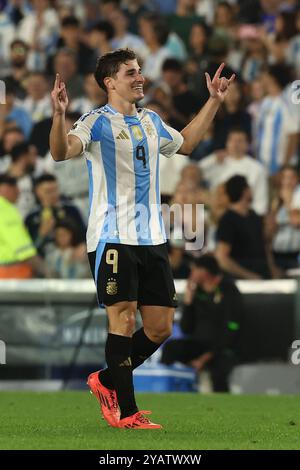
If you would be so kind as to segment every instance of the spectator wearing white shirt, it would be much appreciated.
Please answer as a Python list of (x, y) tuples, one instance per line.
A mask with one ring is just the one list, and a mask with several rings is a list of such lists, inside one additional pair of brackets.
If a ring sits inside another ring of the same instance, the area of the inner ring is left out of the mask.
[(299, 128), (297, 116), (293, 112), (291, 106), (287, 102), (286, 97), (283, 92), (290, 80), (289, 75), (289, 71), (284, 65), (271, 65), (267, 72), (263, 74), (263, 82), (267, 94), (262, 103), (258, 115), (257, 126), (255, 138), (256, 142), (256, 152), (258, 160), (260, 160), (270, 175), (277, 173), (281, 166), (292, 162), (295, 156), (298, 142), (298, 136)]
[(204, 180), (206, 181), (210, 189), (214, 190), (219, 185), (225, 182), (235, 175), (245, 176), (251, 189), (253, 197), (252, 207), (258, 215), (264, 215), (268, 209), (268, 191), (267, 174), (262, 164), (246, 154), (249, 145), (247, 135), (244, 130), (237, 128), (233, 128), (229, 133), (226, 144), (226, 148), (224, 152), (214, 153), (200, 161), (199, 165), (203, 173)]
[(0, 67), (2, 76), (9, 71), (9, 65), (10, 45), (13, 40), (15, 36), (15, 27), (6, 13), (2, 11), (0, 14)]
[(140, 19), (140, 33), (146, 44), (147, 48), (142, 69), (143, 76), (151, 82), (155, 82), (161, 78), (162, 66), (166, 59), (173, 56), (166, 46), (169, 34), (169, 30), (166, 22), (164, 18), (154, 13), (145, 13)]
[(33, 123), (39, 122), (46, 118), (50, 117), (52, 114), (52, 107), (50, 95), (49, 90), (49, 84), (47, 79), (44, 73), (40, 72), (31, 72), (27, 80), (26, 87), (28, 95), (23, 102), (18, 102), (27, 112), (31, 116)]
[(280, 172), (280, 186), (278, 194), (272, 202), (271, 213), (269, 219), (269, 227), (272, 233), (272, 247), (275, 260), (278, 266), (284, 269), (294, 268), (300, 265), (298, 261), (300, 252), (300, 193), (299, 174), (297, 169), (292, 166), (284, 166)]
[(112, 49), (128, 48), (133, 50), (140, 56), (145, 47), (144, 41), (138, 36), (129, 32), (128, 29), (129, 22), (127, 17), (124, 12), (120, 9), (116, 9), (109, 14), (108, 19), (111, 23), (114, 29), (115, 35), (111, 41)]
[(50, 2), (47, 0), (32, 0), (33, 11), (24, 17), (18, 26), (17, 35), (19, 38), (28, 43), (31, 49), (29, 60), (29, 68), (33, 70), (43, 70), (45, 66), (47, 57), (55, 43), (59, 30), (59, 20), (56, 11), (50, 7)]

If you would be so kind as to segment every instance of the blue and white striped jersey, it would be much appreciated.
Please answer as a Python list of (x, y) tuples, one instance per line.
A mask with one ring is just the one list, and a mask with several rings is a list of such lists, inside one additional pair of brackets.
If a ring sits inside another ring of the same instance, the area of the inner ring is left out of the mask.
[(90, 210), (87, 234), (87, 252), (95, 251), (99, 241), (103, 241), (133, 245), (154, 245), (164, 243), (166, 239), (160, 206), (159, 165), (159, 153), (169, 158), (176, 153), (183, 143), (183, 137), (179, 132), (166, 125), (155, 112), (145, 109), (138, 109), (135, 116), (126, 116), (116, 111), (109, 104), (103, 107), (85, 114), (75, 123), (69, 134), (77, 136), (81, 140), (83, 147), (83, 153), (87, 162), (89, 177)]
[(299, 130), (298, 119), (289, 104), (286, 96), (283, 94), (276, 97), (268, 96), (263, 99), (259, 112), (257, 120), (256, 139), (256, 149), (257, 157), (265, 167), (269, 175), (277, 172), (283, 164), (287, 152), (288, 140), (291, 134), (296, 134)]

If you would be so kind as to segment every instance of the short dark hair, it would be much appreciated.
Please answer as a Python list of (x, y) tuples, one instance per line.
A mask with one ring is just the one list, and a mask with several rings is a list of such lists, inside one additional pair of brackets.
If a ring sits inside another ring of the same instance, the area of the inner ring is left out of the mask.
[(80, 22), (76, 16), (72, 15), (68, 15), (63, 18), (61, 22), (61, 27), (76, 27), (76, 28), (80, 27)]
[(174, 58), (167, 58), (163, 63), (162, 68), (162, 72), (170, 71), (181, 72), (179, 73), (183, 72), (183, 66), (181, 62), (178, 59)]
[(17, 144), (12, 148), (10, 153), (12, 161), (12, 162), (16, 162), (22, 155), (29, 153), (30, 149), (30, 147), (28, 143), (26, 142), (22, 142), (18, 144)]
[(221, 274), (221, 270), (219, 265), (218, 262), (214, 256), (209, 254), (206, 254), (201, 256), (195, 260), (195, 265), (197, 268), (201, 268), (206, 270), (211, 274), (215, 276), (216, 276)]
[(79, 245), (81, 241), (81, 236), (80, 232), (72, 219), (67, 218), (60, 220), (56, 223), (55, 228), (55, 230), (61, 228), (63, 228), (71, 232), (71, 244), (74, 248), (75, 247)]
[(245, 177), (240, 175), (233, 175), (225, 184), (225, 189), (231, 203), (234, 203), (240, 201), (242, 197), (245, 190), (245, 189), (249, 188), (249, 185)]
[(0, 177), (0, 185), (6, 184), (11, 186), (15, 186), (17, 185), (17, 181), (16, 178), (10, 176), (6, 174), (1, 174)]
[(111, 23), (111, 22), (103, 20), (98, 22), (94, 25), (91, 27), (90, 32), (95, 31), (100, 32), (105, 34), (107, 40), (111, 40), (114, 36), (115, 35), (115, 31), (113, 26)]
[(27, 43), (20, 39), (17, 39), (17, 38), (13, 40), (10, 44), (10, 50), (11, 50), (17, 45), (21, 46), (22, 47), (27, 51), (29, 50), (29, 47)]
[(34, 188), (35, 188), (41, 184), (45, 182), (56, 182), (57, 180), (55, 176), (54, 175), (46, 173), (35, 179), (34, 184)]
[(107, 91), (103, 80), (107, 77), (114, 77), (119, 70), (121, 64), (127, 63), (129, 61), (137, 59), (137, 57), (134, 51), (130, 49), (118, 49), (116, 50), (105, 54), (98, 58), (96, 68), (94, 75), (96, 81), (101, 88), (105, 91)]
[(248, 142), (250, 140), (249, 136), (247, 132), (243, 127), (239, 126), (232, 126), (229, 130), (227, 135), (227, 139), (229, 135), (235, 133), (239, 133), (244, 134)]
[(291, 69), (288, 65), (282, 64), (273, 64), (268, 67), (266, 71), (268, 75), (269, 75), (274, 79), (281, 89), (283, 89), (291, 82), (292, 78), (292, 74)]

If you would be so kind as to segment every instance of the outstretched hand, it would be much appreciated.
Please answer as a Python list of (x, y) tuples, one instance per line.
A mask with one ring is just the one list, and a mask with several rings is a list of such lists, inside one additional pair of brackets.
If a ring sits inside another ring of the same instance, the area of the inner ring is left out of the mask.
[(211, 97), (217, 99), (221, 102), (223, 102), (226, 95), (228, 91), (230, 84), (235, 80), (235, 73), (228, 79), (220, 76), (223, 69), (226, 63), (222, 63), (217, 70), (212, 80), (207, 72), (205, 73), (207, 86)]
[(67, 94), (66, 89), (65, 83), (60, 78), (59, 74), (56, 74), (56, 76), (54, 86), (51, 95), (53, 107), (54, 112), (63, 114), (64, 112), (65, 114), (69, 102)]

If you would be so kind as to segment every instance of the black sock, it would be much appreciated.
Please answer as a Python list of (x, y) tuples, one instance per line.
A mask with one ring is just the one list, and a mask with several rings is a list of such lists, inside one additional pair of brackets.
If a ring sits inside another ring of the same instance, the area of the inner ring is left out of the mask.
[[(147, 359), (159, 348), (162, 343), (158, 344), (151, 341), (144, 332), (144, 327), (135, 332), (132, 338), (132, 352), (131, 356), (132, 364), (132, 370), (138, 367)], [(114, 389), (114, 384), (108, 367), (99, 374), (99, 378), (104, 386), (109, 389)]]
[(135, 332), (132, 338), (132, 353), (131, 357), (132, 361), (132, 370), (138, 367), (147, 359), (159, 348), (161, 344), (155, 343), (148, 338), (144, 331), (144, 327)]
[[(118, 401), (121, 413), (121, 419), (136, 413), (138, 410), (135, 400), (134, 393), (131, 358), (132, 346), (132, 338), (109, 333), (107, 339), (105, 351), (106, 355), (106, 361), (113, 386), (116, 391)], [(102, 381), (102, 372), (101, 374), (101, 383)]]

